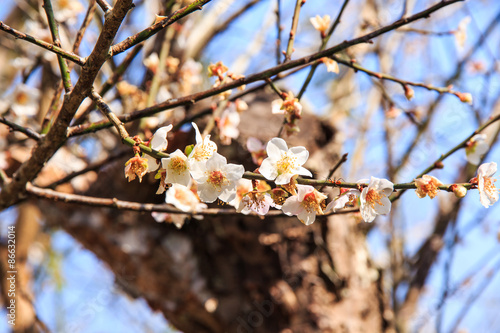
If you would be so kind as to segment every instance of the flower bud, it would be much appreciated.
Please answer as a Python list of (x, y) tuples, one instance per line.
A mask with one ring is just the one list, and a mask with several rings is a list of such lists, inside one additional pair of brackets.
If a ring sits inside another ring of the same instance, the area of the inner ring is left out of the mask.
[(403, 87), (404, 89), (405, 97), (409, 100), (411, 100), (414, 96), (414, 90), (410, 87), (408, 85), (404, 85)]
[(461, 102), (466, 103), (472, 105), (473, 101), (473, 99), (472, 94), (468, 93), (462, 93), (458, 92), (454, 94), (459, 98)]
[(450, 186), (450, 190), (453, 191), (453, 192), (457, 198), (463, 198), (467, 194), (467, 190), (464, 186), (455, 184), (454, 184)]

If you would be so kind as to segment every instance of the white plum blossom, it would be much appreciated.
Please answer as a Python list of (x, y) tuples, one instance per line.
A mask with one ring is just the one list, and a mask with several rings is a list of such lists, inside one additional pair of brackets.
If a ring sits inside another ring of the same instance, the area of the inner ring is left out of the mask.
[(242, 165), (228, 164), (226, 158), (216, 152), (204, 163), (196, 163), (192, 165), (191, 174), (198, 185), (198, 195), (203, 202), (213, 202), (218, 198), (223, 201), (229, 202), (235, 198), (236, 194), (236, 182), (241, 179), (244, 172), (244, 168)]
[(432, 200), (437, 194), (439, 190), (438, 186), (443, 186), (443, 182), (442, 184), (437, 178), (428, 175), (424, 175), (420, 178), (415, 179), (416, 191), (416, 193), (419, 198), (423, 198), (428, 195)]
[[(165, 200), (167, 204), (171, 204), (181, 211), (194, 213), (203, 209), (207, 208), (207, 205), (200, 202), (197, 196), (187, 187), (178, 184), (174, 184), (168, 189)], [(157, 222), (169, 221), (175, 224), (177, 228), (181, 228), (183, 225), (186, 218), (190, 216), (186, 214), (173, 214), (153, 212), (152, 215)], [(203, 215), (193, 215), (192, 217), (199, 220), (203, 219)]]
[(129, 182), (134, 180), (137, 176), (138, 177), (140, 182), (142, 182), (142, 178), (148, 171), (148, 163), (147, 159), (136, 154), (133, 158), (129, 159), (125, 164), (125, 170), (124, 168), (125, 177), (129, 179), (128, 180)]
[(201, 210), (207, 208), (207, 204), (201, 203), (196, 194), (187, 187), (183, 185), (177, 184), (173, 184), (167, 191), (165, 201), (166, 203), (174, 205), (178, 209), (185, 212), (196, 212)]
[(474, 165), (478, 165), (480, 162), (483, 155), (487, 153), (489, 149), (489, 146), (485, 139), (487, 138), (486, 134), (477, 134), (472, 137), (466, 144), (466, 148), (465, 149), (468, 162)]
[(239, 133), (238, 126), (240, 122), (240, 114), (236, 110), (233, 103), (231, 107), (227, 108), (223, 111), (219, 121), (218, 122), (219, 134), (222, 144), (227, 145), (231, 144), (231, 139), (238, 139)]
[(240, 212), (246, 215), (253, 211), (259, 215), (266, 215), (271, 207), (275, 207), (274, 202), (270, 194), (265, 192), (254, 191), (250, 191), (245, 195), (243, 196), (237, 209), (237, 212)]
[(343, 191), (341, 189), (341, 194), (336, 198), (329, 203), (324, 211), (328, 211), (332, 208), (335, 213), (337, 209), (341, 209), (345, 207), (346, 206), (353, 206), (356, 202), (361, 193), (359, 190), (353, 189), (347, 190)]
[(281, 185), (288, 184), (292, 176), (299, 175), (312, 176), (311, 172), (303, 167), (301, 166), (308, 160), (309, 153), (306, 148), (301, 146), (288, 149), (286, 142), (280, 138), (273, 138), (268, 142), (266, 150), (268, 155), (267, 159), (264, 159), (259, 169), (260, 173), (268, 180), (274, 180), (277, 185)]
[(393, 183), (385, 179), (380, 179), (375, 177), (371, 177), (369, 185), (363, 189), (360, 198), (360, 210), (362, 217), (365, 222), (372, 222), (377, 215), (390, 213), (391, 208), (391, 201), (387, 198), (393, 191)]
[(166, 170), (166, 174), (165, 183), (175, 183), (187, 186), (191, 180), (188, 163), (188, 159), (185, 155), (181, 150), (177, 149), (175, 152), (171, 153), (169, 158), (162, 158), (162, 168)]
[(492, 178), (492, 177), (497, 170), (497, 164), (494, 162), (482, 164), (478, 169), (477, 176), (477, 181), (481, 204), (486, 208), (492, 205), (499, 200), (499, 192), (495, 185), (496, 179)]
[(310, 21), (316, 30), (320, 31), (322, 35), (325, 35), (328, 28), (329, 28), (330, 22), (331, 19), (329, 15), (325, 15), (321, 18), (318, 14), (314, 17), (310, 18)]
[(327, 69), (328, 72), (332, 72), (338, 74), (339, 72), (339, 68), (338, 63), (334, 60), (330, 58), (326, 57), (321, 58), (321, 60), (325, 65)]
[(233, 200), (232, 200), (227, 203), (235, 208), (238, 208), (240, 204), (241, 200), (245, 194), (253, 190), (252, 181), (248, 179), (242, 178), (237, 181), (236, 188), (236, 194)]
[(300, 116), (302, 112), (302, 106), (299, 101), (290, 90), (288, 93), (282, 93), (286, 96), (284, 100), (280, 99), (273, 100), (271, 104), (272, 112), (274, 114), (284, 114), (289, 117), (292, 115)]
[(288, 216), (296, 215), (300, 221), (306, 225), (312, 224), (315, 220), (317, 214), (323, 215), (323, 211), (320, 204), (328, 197), (314, 189), (314, 187), (307, 185), (297, 185), (298, 194), (287, 198), (282, 207), (282, 211)]
[(191, 164), (197, 162), (202, 162), (208, 160), (217, 150), (217, 146), (214, 142), (210, 140), (210, 135), (206, 135), (204, 139), (199, 130), (198, 126), (194, 123), (192, 123), (196, 133), (196, 143), (188, 157)]
[[(167, 149), (168, 145), (167, 135), (169, 131), (174, 127), (171, 123), (170, 125), (159, 128), (154, 134), (149, 143), (149, 147), (155, 150), (159, 151), (163, 151)], [(157, 170), (159, 166), (156, 159), (149, 155), (145, 154), (144, 157), (147, 160), (148, 166), (147, 172), (152, 172)]]

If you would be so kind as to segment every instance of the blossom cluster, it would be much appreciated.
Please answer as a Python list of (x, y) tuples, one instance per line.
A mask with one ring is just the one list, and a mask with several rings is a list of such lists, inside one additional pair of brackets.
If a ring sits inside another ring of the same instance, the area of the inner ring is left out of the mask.
[[(366, 222), (371, 222), (379, 215), (388, 214), (391, 210), (390, 196), (394, 191), (394, 184), (386, 179), (373, 177), (359, 180), (354, 188), (340, 188), (340, 194), (326, 205), (327, 195), (308, 185), (297, 184), (297, 176), (312, 176), (311, 172), (302, 166), (308, 161), (309, 153), (306, 148), (301, 146), (289, 148), (282, 138), (272, 138), (265, 146), (256, 138), (250, 138), (246, 144), (253, 160), (259, 167), (258, 171), (265, 179), (274, 183), (277, 188), (273, 188), (265, 181), (252, 180), (243, 178), (245, 171), (242, 165), (228, 163), (226, 158), (218, 153), (218, 147), (208, 134), (203, 136), (196, 124), (191, 123), (196, 133), (196, 144), (186, 147), (184, 152), (178, 149), (159, 161), (149, 155), (140, 156), (139, 152), (125, 164), (125, 176), (131, 181), (138, 177), (140, 182), (148, 172), (156, 172), (155, 178), (160, 180), (157, 195), (166, 192), (166, 202), (196, 218), (202, 219), (197, 213), (206, 208), (208, 203), (212, 203), (218, 200), (236, 208), (237, 212), (244, 214), (254, 213), (263, 216), (269, 212), (270, 208), (281, 209), (284, 214), (297, 217), (304, 225), (311, 225), (315, 220), (317, 215), (322, 215), (331, 210), (335, 212), (346, 207), (359, 207), (361, 218)], [(470, 181), (469, 187), (479, 189), (481, 204), (487, 208), (499, 200), (499, 193), (494, 184), (496, 180), (492, 178), (497, 168), (496, 162), (480, 165), (477, 176)], [(462, 185), (452, 185), (448, 188), (435, 177), (428, 175), (424, 175), (414, 181), (417, 197), (422, 198), (428, 196), (432, 199), (436, 197), (441, 188), (454, 192), (457, 197), (465, 196), (467, 189)], [(167, 152), (168, 144), (167, 134), (173, 129), (171, 124), (157, 130), (147, 144), (154, 151)], [(156, 219), (163, 222), (166, 218), (180, 228), (188, 215), (179, 214), (152, 214)], [(471, 147), (484, 141), (484, 137), (474, 137), (466, 147)], [(483, 148), (475, 149), (484, 155)]]

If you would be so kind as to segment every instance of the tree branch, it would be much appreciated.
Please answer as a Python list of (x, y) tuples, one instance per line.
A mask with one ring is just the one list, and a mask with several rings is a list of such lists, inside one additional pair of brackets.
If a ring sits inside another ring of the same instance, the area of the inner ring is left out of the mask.
[(59, 47), (55, 45), (51, 44), (27, 34), (14, 29), (0, 21), (0, 30), (4, 31), (9, 34), (15, 37), (15, 38), (24, 40), (39, 46), (47, 50), (57, 54), (81, 66), (85, 65), (85, 60), (72, 52), (66, 51)]
[(173, 14), (159, 22), (154, 24), (148, 28), (134, 35), (127, 38), (123, 41), (119, 43), (114, 45), (111, 50), (113, 56), (123, 52), (128, 49), (146, 40), (157, 33), (161, 30), (191, 13), (197, 10), (201, 10), (203, 6), (212, 0), (197, 0), (192, 3), (173, 13)]
[[(327, 57), (346, 49), (351, 46), (368, 42), (372, 39), (387, 32), (420, 19), (429, 17), (430, 14), (444, 7), (464, 0), (450, 0), (446, 1), (442, 1), (431, 7), (410, 17), (399, 20), (387, 26), (365, 35), (349, 41), (345, 41), (337, 45), (330, 48), (299, 59), (293, 60), (252, 75), (200, 92), (180, 98), (170, 99), (164, 102), (151, 107), (136, 111), (130, 114), (120, 116), (119, 119), (124, 123), (152, 115), (156, 113), (186, 105), (191, 105), (201, 100), (221, 93), (228, 90), (244, 85), (269, 78), (284, 71), (297, 67), (309, 64), (323, 57)], [(104, 121), (85, 126), (73, 127), (69, 129), (68, 134), (70, 136), (93, 132), (113, 126), (109, 122)]]
[(23, 198), (26, 190), (26, 183), (34, 179), (48, 160), (67, 139), (67, 128), (76, 111), (85, 97), (89, 94), (93, 83), (103, 63), (108, 59), (109, 55), (108, 51), (121, 23), (132, 6), (132, 0), (120, 0), (106, 18), (103, 29), (97, 41), (93, 50), (82, 69), (81, 75), (74, 88), (71, 93), (66, 95), (60, 112), (54, 124), (44, 138), (37, 143), (29, 159), (20, 166), (13, 176), (11, 181), (5, 185), (0, 193), (0, 209), (6, 208), (16, 203)]

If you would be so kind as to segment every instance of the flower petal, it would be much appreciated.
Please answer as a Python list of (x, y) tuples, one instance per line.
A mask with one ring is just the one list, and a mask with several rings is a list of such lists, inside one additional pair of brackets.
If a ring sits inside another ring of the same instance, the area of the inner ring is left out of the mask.
[(219, 195), (220, 194), (211, 184), (205, 183), (199, 183), (198, 186), (198, 194), (200, 198), (200, 200), (207, 203), (211, 203), (215, 201)]
[(272, 138), (268, 143), (266, 149), (267, 153), (270, 158), (274, 158), (275, 160), (280, 158), (282, 153), (288, 151), (288, 148), (286, 143), (284, 139), (278, 138)]
[(303, 167), (299, 167), (297, 173), (297, 174), (305, 176), (309, 176), (311, 177), (313, 176), (311, 172)]
[(376, 213), (380, 215), (384, 215), (389, 213), (391, 209), (391, 201), (386, 197), (382, 197), (380, 200), (382, 204), (383, 205), (375, 204), (374, 208)]
[(306, 225), (310, 225), (315, 222), (316, 214), (315, 212), (308, 212), (305, 210), (304, 210), (297, 214), (297, 218), (303, 223)]
[(495, 162), (491, 162), (489, 163), (485, 163), (480, 166), (477, 173), (478, 177), (491, 177), (497, 170), (497, 165)]
[(273, 165), (270, 159), (266, 158), (267, 159), (264, 159), (260, 167), (259, 166), (259, 171), (265, 178), (269, 180), (273, 180), (278, 176), (278, 172), (276, 168)]
[(226, 176), (230, 181), (236, 181), (242, 178), (243, 175), (245, 171), (243, 166), (242, 165), (232, 164), (228, 164), (225, 166)]
[(154, 149), (160, 151), (162, 151), (166, 149), (168, 145), (167, 135), (169, 131), (174, 127), (171, 123), (170, 125), (159, 128), (152, 137), (150, 146)]
[(197, 125), (195, 125), (197, 124), (193, 122), (191, 123), (194, 129), (195, 129), (195, 133), (196, 143), (199, 144), (203, 142), (203, 140), (201, 134)]
[(307, 160), (309, 156), (309, 152), (307, 151), (305, 147), (299, 146), (297, 147), (293, 147), (288, 150), (293, 153), (295, 155), (296, 161), (298, 164), (303, 165)]
[(288, 198), (287, 198), (285, 202), (282, 206), (282, 210), (285, 214), (290, 216), (299, 214), (303, 209), (303, 208), (301, 204), (298, 200), (298, 196), (292, 196)]
[(226, 158), (215, 151), (214, 154), (207, 160), (206, 165), (207, 170), (219, 170), (226, 166), (227, 162)]

